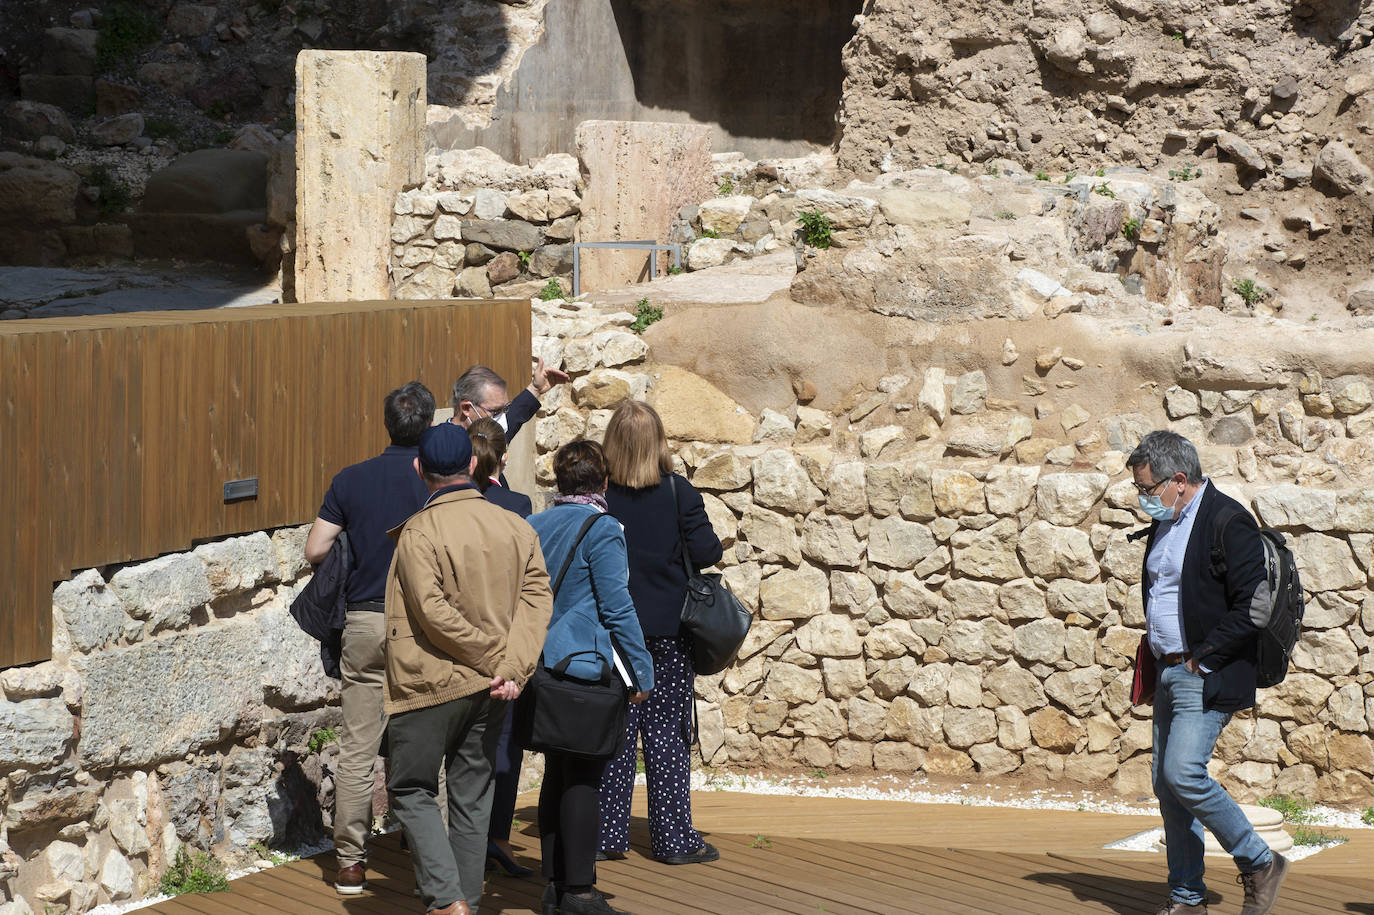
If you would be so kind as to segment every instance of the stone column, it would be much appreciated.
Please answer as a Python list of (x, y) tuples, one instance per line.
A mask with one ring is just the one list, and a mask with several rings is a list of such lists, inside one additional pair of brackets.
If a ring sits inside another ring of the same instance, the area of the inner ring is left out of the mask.
[[(710, 128), (701, 125), (593, 120), (581, 123), (576, 130), (576, 144), (586, 182), (578, 228), (578, 242), (633, 240), (666, 241), (672, 221), (682, 206), (694, 205), (714, 196)], [(583, 250), (581, 261), (581, 290), (593, 291), (635, 282), (646, 269), (646, 254)]]
[(299, 53), (296, 64), (296, 201), (297, 250), (295, 259), (296, 297), (300, 302), (386, 299), (390, 297), (389, 262), (391, 219), (396, 193), (423, 183), (426, 94), (426, 58), (422, 53), (306, 50)]

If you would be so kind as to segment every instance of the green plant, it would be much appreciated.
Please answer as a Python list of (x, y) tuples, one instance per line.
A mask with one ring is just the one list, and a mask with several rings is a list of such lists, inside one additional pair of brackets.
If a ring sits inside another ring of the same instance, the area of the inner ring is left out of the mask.
[(94, 168), (87, 179), (88, 184), (98, 189), (97, 205), (101, 221), (123, 214), (132, 201), (132, 195), (128, 187), (111, 174), (107, 166), (99, 165)]
[(565, 291), (557, 279), (550, 278), (542, 289), (538, 292), (536, 297), (543, 301), (549, 301), (565, 298)]
[(1289, 795), (1274, 795), (1259, 800), (1257, 804), (1279, 812), (1284, 816), (1284, 822), (1291, 824), (1307, 824), (1313, 822), (1314, 816), (1311, 810), (1313, 806), (1311, 802)]
[(752, 848), (770, 848), (772, 844), (771, 840), (766, 836), (762, 835), (756, 835), (756, 836), (749, 846)]
[(1183, 42), (1185, 41), (1185, 35), (1180, 32), (1176, 32), (1172, 33), (1168, 33), (1168, 37), (1172, 40)]
[(1105, 169), (1099, 166), (1092, 174), (1096, 177), (1105, 177)]
[(1060, 183), (1065, 184), (1069, 183), (1073, 178), (1077, 177), (1077, 173), (1070, 171), (1065, 174), (1061, 179)]
[(1181, 169), (1172, 169), (1168, 170), (1168, 174), (1171, 180), (1182, 181), (1191, 181), (1200, 177), (1202, 173), (1200, 169), (1196, 168), (1194, 163), (1189, 162)]
[(1098, 185), (1093, 188), (1093, 193), (1098, 195), (1115, 199), (1117, 195), (1105, 182), (1099, 185)]
[(527, 268), (530, 262), (531, 256), (530, 252), (522, 251), (517, 253), (517, 257), (522, 268)]
[(336, 730), (330, 726), (313, 731), (308, 741), (307, 746), (309, 750), (312, 754), (318, 753), (329, 745), (338, 741), (339, 736)]
[(173, 118), (161, 116), (151, 116), (145, 119), (144, 134), (154, 140), (163, 138), (174, 139), (182, 134), (182, 126)]
[(1051, 179), (1048, 173), (1042, 170), (1038, 170), (1035, 174), (1035, 180), (1048, 182)]
[(1374, 807), (1366, 807), (1361, 814), (1361, 821), (1367, 825), (1374, 826)]
[(942, 160), (937, 162), (933, 166), (934, 168), (953, 173), (955, 168), (947, 164)]
[(298, 856), (285, 851), (272, 849), (263, 842), (259, 841), (252, 843), (249, 847), (250, 851), (260, 860), (266, 860), (274, 866), (278, 866), (298, 860)]
[(716, 229), (702, 227), (698, 237), (705, 238), (715, 239), (719, 238), (719, 233)]
[(817, 768), (810, 771), (811, 777), (818, 779), (827, 779), (829, 774), (825, 769)]
[(223, 891), (229, 888), (221, 865), (207, 854), (200, 852), (189, 853), (185, 846), (181, 846), (178, 850), (172, 865), (163, 876), (159, 886), (160, 892), (167, 895), (198, 894)]
[(724, 197), (731, 196), (735, 193), (735, 185), (730, 177), (726, 176), (718, 187), (718, 196)]
[(1232, 284), (1233, 291), (1237, 293), (1248, 304), (1252, 305), (1267, 297), (1268, 291), (1259, 286), (1253, 279), (1245, 278), (1243, 279), (1233, 279)]
[(1349, 837), (1343, 834), (1335, 832), (1328, 832), (1321, 829), (1307, 826), (1299, 826), (1293, 830), (1292, 835), (1294, 846), (1321, 846), (1341, 844), (1349, 841)]
[(1122, 221), (1121, 230), (1122, 237), (1132, 240), (1138, 238), (1140, 229), (1140, 223), (1138, 219), (1128, 217)]
[(630, 326), (630, 330), (637, 334), (641, 334), (649, 326), (663, 318), (664, 312), (662, 307), (652, 305), (646, 296), (637, 301), (634, 308), (635, 320)]
[(816, 248), (829, 248), (832, 243), (832, 236), (833, 224), (829, 216), (819, 210), (809, 210), (797, 214), (801, 227), (803, 240), (806, 244)]
[(643, 757), (637, 755), (636, 762), (636, 768), (635, 770), (637, 774), (645, 774), (645, 765)]
[(116, 69), (123, 71), (132, 71), (135, 58), (139, 52), (159, 38), (160, 32), (158, 25), (150, 15), (126, 3), (116, 3), (105, 10), (101, 19), (96, 43), (97, 69), (101, 72)]
[(995, 163), (990, 161), (984, 164), (984, 173), (987, 175), (995, 176), (999, 174), (999, 170)]
[(684, 273), (684, 268), (680, 265), (675, 264), (667, 267), (667, 273), (670, 275), (678, 275)]
[(996, 217), (1001, 220), (1013, 220), (1016, 218), (1014, 213), (1009, 211), (1001, 211), (996, 214)]

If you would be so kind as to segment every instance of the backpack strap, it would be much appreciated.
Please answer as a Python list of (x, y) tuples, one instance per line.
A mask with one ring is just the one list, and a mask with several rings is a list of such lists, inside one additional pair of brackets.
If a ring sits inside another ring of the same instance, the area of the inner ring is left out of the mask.
[(686, 537), (683, 529), (675, 480), (675, 475), (670, 473), (669, 478), (673, 501), (675, 522), (677, 526), (679, 537), (678, 548), (687, 580), (693, 579), (694, 573), (688, 562)]
[(1218, 580), (1224, 580), (1228, 569), (1225, 553), (1224, 532), (1226, 527), (1241, 511), (1235, 507), (1224, 503), (1214, 515), (1209, 530), (1209, 573)]

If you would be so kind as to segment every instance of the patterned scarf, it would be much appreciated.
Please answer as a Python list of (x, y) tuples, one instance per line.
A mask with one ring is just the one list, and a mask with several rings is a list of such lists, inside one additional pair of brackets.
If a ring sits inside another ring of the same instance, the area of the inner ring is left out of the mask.
[(573, 504), (590, 505), (604, 513), (608, 511), (608, 505), (603, 493), (598, 493), (593, 494), (559, 495), (554, 496), (554, 505)]

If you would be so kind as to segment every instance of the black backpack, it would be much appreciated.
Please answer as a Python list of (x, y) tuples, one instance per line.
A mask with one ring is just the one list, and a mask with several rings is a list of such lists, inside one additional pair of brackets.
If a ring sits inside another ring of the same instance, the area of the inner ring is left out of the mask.
[[(1305, 609), (1304, 596), (1294, 555), (1288, 547), (1284, 534), (1273, 529), (1261, 527), (1259, 531), (1264, 549), (1267, 574), (1268, 600), (1252, 601), (1251, 620), (1260, 629), (1257, 641), (1256, 663), (1257, 687), (1274, 687), (1285, 679), (1293, 650), (1301, 635), (1301, 625)], [(1223, 538), (1223, 532), (1227, 524), (1243, 510), (1230, 505), (1222, 505), (1214, 516), (1210, 532), (1210, 572), (1214, 577), (1224, 580), (1227, 569)]]

